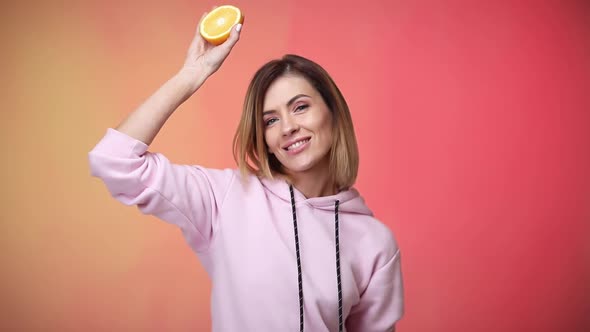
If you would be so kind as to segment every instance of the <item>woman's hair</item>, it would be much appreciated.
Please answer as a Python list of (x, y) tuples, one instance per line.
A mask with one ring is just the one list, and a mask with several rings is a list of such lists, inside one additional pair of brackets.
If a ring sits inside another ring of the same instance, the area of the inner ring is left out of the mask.
[(265, 128), (263, 120), (263, 111), (264, 99), (269, 87), (277, 78), (287, 75), (297, 75), (303, 77), (317, 90), (332, 113), (333, 125), (333, 135), (329, 167), (332, 179), (337, 187), (342, 189), (351, 187), (357, 178), (359, 160), (358, 149), (350, 112), (347, 104), (339, 89), (326, 71), (319, 64), (300, 56), (288, 54), (281, 58), (270, 61), (261, 67), (255, 74), (249, 85), (244, 102), (242, 116), (233, 140), (233, 155), (243, 176), (251, 172), (261, 177), (271, 178), (280, 175), (288, 179), (279, 161), (273, 154), (269, 154), (264, 136)]

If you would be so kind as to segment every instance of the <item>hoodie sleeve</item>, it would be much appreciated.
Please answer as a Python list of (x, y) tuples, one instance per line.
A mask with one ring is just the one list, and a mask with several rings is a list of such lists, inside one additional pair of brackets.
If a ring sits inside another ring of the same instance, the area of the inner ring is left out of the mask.
[(142, 213), (153, 215), (180, 228), (185, 238), (192, 249), (198, 252), (207, 249), (212, 238), (218, 227), (215, 221), (225, 195), (236, 173), (231, 170), (216, 170), (195, 166), (173, 164), (162, 154), (148, 152), (146, 144), (109, 127), (105, 136), (88, 154), (91, 175), (101, 179), (113, 197), (125, 205), (136, 205)]
[(404, 312), (404, 303), (403, 282), (401, 270), (401, 258), (399, 249), (396, 249), (393, 255), (384, 265), (378, 268), (373, 272), (366, 288), (361, 295), (359, 303), (352, 307), (351, 311), (346, 321), (346, 327), (349, 332), (388, 332), (395, 331), (395, 323), (400, 320)]

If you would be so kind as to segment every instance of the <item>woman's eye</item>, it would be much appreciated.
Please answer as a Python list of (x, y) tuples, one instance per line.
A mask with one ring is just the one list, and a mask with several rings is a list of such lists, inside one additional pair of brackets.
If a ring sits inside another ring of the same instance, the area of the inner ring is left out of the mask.
[(298, 105), (300, 106), (296, 107), (295, 111), (300, 111), (308, 107), (308, 105), (302, 104), (303, 105)]
[(276, 118), (273, 118), (269, 119), (265, 121), (265, 125), (268, 126), (274, 123), (277, 119)]

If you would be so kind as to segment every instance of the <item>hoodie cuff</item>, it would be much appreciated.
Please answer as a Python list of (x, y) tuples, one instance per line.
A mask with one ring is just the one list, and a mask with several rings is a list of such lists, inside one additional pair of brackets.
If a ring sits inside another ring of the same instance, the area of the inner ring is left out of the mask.
[(94, 148), (93, 152), (104, 155), (108, 155), (116, 157), (126, 157), (139, 156), (143, 154), (147, 151), (148, 147), (145, 143), (138, 140), (112, 128), (108, 128), (105, 135)]

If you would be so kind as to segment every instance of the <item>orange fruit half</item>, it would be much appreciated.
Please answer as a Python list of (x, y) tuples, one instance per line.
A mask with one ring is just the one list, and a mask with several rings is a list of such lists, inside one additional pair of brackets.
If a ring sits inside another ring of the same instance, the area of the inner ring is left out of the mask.
[(224, 5), (215, 8), (204, 17), (199, 26), (199, 30), (204, 39), (211, 43), (211, 44), (218, 45), (222, 44), (229, 37), (232, 27), (236, 24), (244, 22), (244, 16), (239, 8), (231, 5)]

